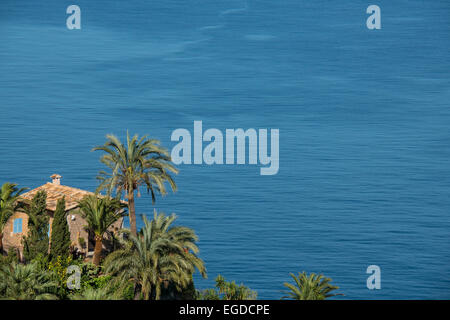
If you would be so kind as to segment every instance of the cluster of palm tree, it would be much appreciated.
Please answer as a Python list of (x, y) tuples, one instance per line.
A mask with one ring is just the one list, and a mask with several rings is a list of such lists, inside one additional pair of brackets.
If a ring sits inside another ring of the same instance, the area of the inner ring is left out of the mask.
[[(151, 196), (154, 205), (157, 194), (166, 195), (168, 190), (166, 183), (175, 192), (177, 187), (171, 174), (177, 174), (178, 170), (173, 166), (168, 151), (160, 146), (159, 141), (137, 136), (130, 137), (128, 132), (125, 145), (115, 135), (107, 135), (106, 143), (93, 149), (106, 152), (100, 160), (110, 171), (101, 171), (98, 176), (100, 183), (97, 191), (106, 190), (106, 196), (94, 195), (86, 196), (79, 204), (80, 212), (87, 223), (87, 227), (95, 236), (95, 247), (92, 263), (102, 271), (96, 276), (107, 277), (107, 284), (96, 288), (89, 286), (67, 295), (70, 299), (89, 300), (122, 299), (130, 289), (132, 298), (149, 300), (176, 297), (178, 293), (188, 290), (194, 290), (188, 298), (237, 300), (256, 299), (256, 293), (243, 285), (238, 286), (233, 282), (227, 282), (219, 275), (216, 280), (216, 289), (209, 289), (201, 293), (193, 289), (193, 274), (197, 271), (206, 278), (206, 269), (202, 260), (198, 257), (197, 236), (191, 228), (173, 225), (177, 218), (175, 214), (167, 215), (154, 211), (153, 219), (149, 221), (146, 217), (142, 216), (144, 227), (137, 231), (135, 196), (140, 196), (140, 188), (145, 187)], [(15, 299), (52, 299), (61, 298), (58, 294), (58, 283), (47, 270), (45, 260), (22, 264), (12, 260), (8, 263), (2, 263), (0, 254), (0, 297)], [(324, 299), (338, 295), (330, 293), (339, 288), (330, 284), (331, 279), (320, 275), (301, 273), (297, 277), (291, 274), (296, 284), (284, 283), (289, 290), (286, 298), (301, 300)], [(20, 209), (19, 196), (26, 189), (18, 189), (16, 184), (6, 183), (0, 189), (0, 253), (3, 253), (2, 239), (4, 226), (13, 213)], [(102, 261), (102, 252), (104, 237), (111, 225), (128, 213), (130, 222), (130, 231), (123, 230), (124, 237), (120, 241), (119, 249), (113, 251)], [(124, 194), (128, 204), (120, 200)]]
[(35, 263), (25, 264), (14, 263), (0, 265), (0, 297), (13, 300), (50, 300), (57, 299), (56, 291), (57, 289), (58, 283), (52, 279), (48, 272), (39, 270)]
[(114, 135), (106, 135), (107, 140), (104, 145), (95, 147), (93, 151), (101, 150), (106, 153), (99, 159), (110, 171), (101, 170), (97, 178), (101, 181), (97, 191), (107, 190), (107, 197), (99, 197), (95, 195), (85, 197), (79, 204), (82, 215), (88, 224), (88, 228), (95, 236), (95, 245), (93, 263), (99, 266), (101, 257), (103, 238), (109, 227), (120, 218), (126, 215), (123, 209), (124, 205), (120, 200), (124, 193), (128, 203), (128, 211), (130, 222), (131, 235), (138, 238), (135, 204), (135, 192), (140, 197), (140, 187), (145, 186), (151, 195), (153, 205), (156, 199), (156, 194), (167, 195), (167, 189), (165, 184), (168, 183), (172, 190), (176, 191), (177, 187), (171, 173), (177, 174), (178, 170), (172, 165), (170, 156), (167, 150), (160, 146), (159, 140), (149, 139), (146, 135), (140, 138), (135, 134), (132, 138), (127, 131), (126, 144), (122, 143), (119, 138)]
[(88, 196), (79, 203), (80, 210), (90, 229), (95, 235), (95, 247), (93, 261), (94, 265), (99, 265), (101, 257), (103, 236), (114, 222), (125, 215), (120, 198), (124, 193), (128, 203), (128, 210), (130, 222), (130, 233), (120, 249), (113, 251), (107, 258), (104, 264), (104, 272), (114, 276), (112, 283), (117, 289), (123, 289), (132, 284), (136, 298), (147, 299), (160, 299), (162, 290), (170, 285), (180, 291), (187, 287), (192, 281), (192, 274), (197, 270), (206, 278), (206, 270), (203, 262), (197, 255), (199, 250), (195, 243), (199, 239), (191, 228), (172, 225), (176, 218), (174, 214), (167, 216), (163, 213), (157, 214), (155, 210), (153, 219), (150, 223), (143, 215), (144, 228), (138, 233), (135, 208), (135, 192), (140, 197), (140, 187), (144, 186), (151, 195), (153, 204), (158, 193), (163, 195), (167, 194), (166, 183), (176, 192), (176, 185), (170, 173), (178, 173), (177, 169), (171, 164), (171, 159), (167, 150), (161, 147), (159, 141), (153, 139), (149, 139), (145, 136), (140, 138), (136, 135), (132, 137), (127, 133), (125, 146), (115, 135), (107, 135), (107, 142), (102, 146), (96, 147), (92, 150), (100, 150), (105, 152), (100, 161), (108, 167), (110, 171), (101, 171), (98, 178), (101, 182), (97, 191), (107, 190), (107, 197)]
[(171, 226), (177, 217), (173, 215), (167, 216), (163, 213), (159, 214), (155, 212), (153, 220), (149, 221), (143, 216), (145, 226), (138, 236), (130, 235), (130, 241), (121, 249), (115, 251), (108, 256), (104, 264), (105, 272), (114, 276), (115, 280), (124, 285), (132, 283), (135, 289), (136, 298), (141, 298), (146, 300), (153, 299), (159, 300), (163, 290), (171, 284), (175, 286), (178, 291), (188, 287), (192, 280), (192, 275), (197, 269), (202, 276), (206, 277), (206, 271), (203, 261), (197, 256), (198, 248), (195, 243), (198, 239), (192, 229), (180, 226)]

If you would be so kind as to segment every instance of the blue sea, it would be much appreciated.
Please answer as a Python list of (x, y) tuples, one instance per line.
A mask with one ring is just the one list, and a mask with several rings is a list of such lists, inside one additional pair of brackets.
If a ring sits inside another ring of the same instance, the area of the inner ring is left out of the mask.
[[(195, 229), (199, 237), (200, 257), (207, 263), (208, 279), (195, 278), (197, 289), (212, 287), (218, 274), (256, 290), (260, 299), (279, 299), (283, 294), (283, 282), (291, 280), (289, 273), (316, 272), (331, 277), (346, 299), (450, 299), (450, 2), (446, 0), (355, 1), (257, 0), (116, 1), (90, 0), (1, 0), (0, 9), (0, 183), (10, 181), (32, 189), (49, 181), (51, 173), (61, 173), (63, 184), (93, 191), (97, 187), (96, 173), (103, 168), (93, 147), (105, 143), (105, 134), (112, 133), (124, 138), (127, 130), (159, 139), (169, 150), (176, 144), (169, 139), (174, 129), (185, 128), (193, 132), (194, 120), (201, 120), (205, 129), (250, 128), (280, 129), (280, 168), (277, 175), (261, 176), (259, 165), (179, 165), (180, 173), (175, 177), (180, 191), (158, 198), (154, 207), (144, 189), (137, 203), (137, 213), (153, 216), (153, 209), (179, 215), (177, 222)], [(81, 30), (66, 29), (66, 8), (74, 3), (81, 8)], [(372, 3), (381, 7), (381, 30), (368, 30), (366, 9)], [(366, 285), (368, 265), (381, 267), (381, 290), (369, 290)]]

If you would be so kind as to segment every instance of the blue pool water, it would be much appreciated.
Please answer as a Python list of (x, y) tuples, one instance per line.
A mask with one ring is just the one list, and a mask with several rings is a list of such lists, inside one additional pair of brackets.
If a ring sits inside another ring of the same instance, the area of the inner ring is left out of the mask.
[[(128, 128), (131, 133), (148, 134), (161, 140), (168, 149), (174, 146), (169, 137), (175, 128), (193, 129), (193, 120), (203, 120), (203, 128), (280, 128), (280, 170), (276, 176), (260, 176), (258, 166), (179, 165), (180, 173), (176, 178), (179, 191), (157, 201), (156, 209), (179, 215), (179, 223), (194, 228), (200, 237), (201, 257), (205, 260), (209, 276), (207, 280), (196, 278), (197, 288), (211, 287), (217, 273), (258, 290), (259, 298), (279, 299), (290, 272), (309, 271), (331, 276), (347, 299), (450, 299), (450, 9), (450, 1), (375, 1), (381, 8), (382, 30), (366, 29), (366, 1), (255, 1), (219, 0), (157, 1), (23, 0), (1, 0), (0, 13), (0, 183), (11, 181), (33, 188), (47, 182), (52, 173), (62, 174), (64, 184), (94, 191), (96, 174), (102, 167), (91, 148), (104, 142), (107, 132), (123, 136)], [(82, 30), (67, 30), (65, 9), (73, 3), (81, 6)], [(366, 289), (366, 267), (373, 264), (381, 266), (381, 290)], [(137, 212), (152, 215), (151, 198), (144, 194), (137, 201)]]

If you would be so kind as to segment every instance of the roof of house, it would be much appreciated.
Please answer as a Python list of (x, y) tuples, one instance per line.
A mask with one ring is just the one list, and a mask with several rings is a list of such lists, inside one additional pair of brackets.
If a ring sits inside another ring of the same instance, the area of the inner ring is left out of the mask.
[[(54, 182), (49, 182), (39, 187), (21, 195), (21, 199), (27, 202), (31, 202), (36, 193), (42, 190), (47, 192), (47, 210), (56, 211), (57, 201), (65, 196), (66, 207), (66, 211), (71, 210), (78, 207), (78, 202), (82, 200), (85, 196), (90, 195), (94, 195), (94, 193), (87, 191), (67, 186), (61, 185), (60, 180), (61, 176), (55, 174), (51, 176)], [(126, 205), (127, 201), (120, 201)]]
[(47, 210), (54, 211), (56, 210), (57, 201), (65, 196), (66, 206), (66, 210), (70, 210), (75, 208), (78, 206), (78, 202), (82, 200), (85, 196), (89, 195), (93, 195), (94, 193), (71, 187), (55, 184), (49, 182), (39, 187), (21, 195), (21, 198), (27, 201), (31, 201), (38, 191), (46, 191), (47, 195)]

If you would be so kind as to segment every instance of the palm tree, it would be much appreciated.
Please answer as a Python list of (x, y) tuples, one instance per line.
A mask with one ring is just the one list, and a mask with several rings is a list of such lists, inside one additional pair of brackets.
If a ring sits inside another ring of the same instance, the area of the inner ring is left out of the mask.
[(154, 139), (148, 139), (146, 135), (140, 138), (136, 135), (131, 138), (127, 131), (127, 142), (126, 147), (115, 135), (107, 135), (107, 141), (104, 145), (93, 148), (93, 151), (100, 150), (107, 152), (102, 156), (100, 161), (108, 167), (111, 171), (110, 173), (103, 171), (100, 172), (98, 178), (101, 182), (98, 190), (108, 189), (108, 194), (112, 193), (114, 187), (119, 194), (125, 193), (128, 200), (128, 205), (130, 221), (131, 233), (136, 236), (137, 232), (135, 208), (135, 190), (140, 197), (140, 186), (145, 185), (152, 198), (152, 203), (155, 204), (156, 193), (167, 194), (165, 183), (167, 181), (174, 192), (178, 189), (170, 173), (178, 174), (178, 171), (171, 162), (171, 158), (167, 150), (159, 146), (160, 142)]
[(48, 272), (42, 270), (34, 263), (25, 265), (23, 264), (13, 263), (0, 266), (0, 299), (23, 300), (48, 300), (59, 299), (55, 294), (58, 284), (50, 278)]
[(203, 277), (207, 277), (203, 261), (196, 256), (199, 250), (195, 243), (198, 239), (193, 230), (186, 227), (171, 225), (177, 217), (173, 214), (167, 217), (162, 213), (158, 215), (155, 210), (153, 221), (149, 222), (144, 216), (144, 227), (137, 236), (130, 235), (130, 240), (125, 247), (110, 254), (105, 261), (104, 265), (106, 273), (116, 276), (119, 282), (125, 285), (133, 283), (135, 287), (135, 298), (142, 297), (146, 300), (153, 299), (160, 300), (162, 289), (174, 284), (177, 291), (185, 288), (191, 283), (193, 274), (197, 268)]
[(25, 188), (18, 189), (16, 184), (8, 183), (4, 183), (0, 189), (0, 254), (3, 254), (3, 241), (2, 243), (3, 235), (3, 231), (6, 224), (9, 219), (14, 213), (16, 211), (22, 208), (23, 204), (17, 201), (21, 193), (27, 189)]
[(257, 296), (257, 292), (252, 290), (243, 284), (237, 285), (235, 281), (229, 282), (222, 276), (218, 275), (215, 280), (216, 284), (214, 289), (208, 289), (200, 291), (197, 291), (197, 300), (256, 300)]
[(319, 275), (312, 273), (308, 276), (305, 271), (304, 273), (299, 273), (297, 277), (292, 273), (290, 274), (296, 284), (284, 283), (284, 286), (290, 290), (286, 292), (289, 296), (285, 296), (281, 299), (306, 300), (324, 300), (327, 298), (344, 294), (332, 294), (331, 292), (340, 288), (329, 283), (333, 280), (330, 278), (326, 278), (321, 274)]
[(223, 294), (222, 300), (256, 300), (257, 296), (257, 293), (249, 288), (242, 284), (238, 285), (233, 281), (228, 283), (223, 276), (219, 275), (216, 279), (216, 287), (218, 290), (219, 294)]
[(101, 252), (102, 250), (103, 236), (110, 226), (120, 218), (126, 215), (123, 209), (124, 205), (116, 198), (104, 197), (100, 197), (96, 195), (88, 195), (79, 202), (79, 206), (82, 216), (86, 220), (88, 229), (95, 234), (95, 246), (93, 260), (93, 264), (98, 266), (100, 263)]

